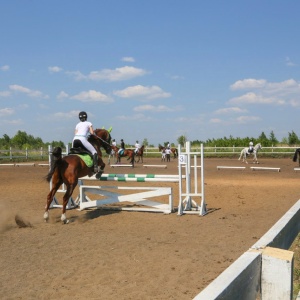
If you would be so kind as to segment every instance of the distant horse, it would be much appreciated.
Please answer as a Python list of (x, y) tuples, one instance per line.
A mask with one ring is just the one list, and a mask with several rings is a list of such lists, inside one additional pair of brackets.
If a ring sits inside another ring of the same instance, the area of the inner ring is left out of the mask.
[[(177, 148), (171, 148), (171, 152), (173, 153), (174, 160), (177, 156), (178, 158), (178, 152)], [(164, 147), (160, 145), (158, 146), (160, 152), (161, 150), (161, 152), (165, 150), (167, 148), (165, 147)]]
[(135, 160), (135, 162), (139, 162), (141, 159), (142, 164), (143, 162), (143, 157), (144, 145), (142, 145), (136, 153), (135, 151), (135, 156), (138, 157), (138, 160)]
[(300, 167), (300, 148), (297, 148), (295, 151), (293, 159), (294, 163), (295, 161), (296, 163), (298, 158), (298, 164)]
[[(49, 183), (52, 178), (52, 188), (47, 197), (47, 201), (44, 216), (45, 221), (48, 221), (49, 217), (49, 209), (55, 195), (60, 186), (64, 183), (66, 186), (66, 192), (63, 197), (63, 206), (62, 210), (61, 221), (65, 224), (69, 222), (66, 217), (66, 207), (73, 192), (78, 183), (78, 179), (85, 176), (92, 176), (94, 168), (93, 167), (88, 167), (78, 154), (69, 154), (66, 156), (62, 157), (62, 149), (59, 147), (55, 147), (52, 152), (52, 156), (55, 158), (51, 161), (51, 164), (49, 172), (45, 178)], [(111, 137), (108, 131), (104, 129), (96, 129), (94, 131), (95, 135), (91, 135), (87, 140), (96, 148), (98, 155), (98, 167), (100, 164), (100, 170), (99, 175), (101, 175), (105, 167), (105, 164), (102, 159), (102, 153), (100, 147), (104, 148), (108, 155), (111, 151), (110, 143)]]
[(262, 148), (261, 144), (259, 143), (255, 145), (253, 149), (253, 152), (249, 153), (249, 151), (248, 153), (249, 147), (244, 148), (241, 152), (239, 159), (240, 161), (243, 156), (243, 162), (247, 163), (248, 164), (247, 160), (246, 159), (247, 155), (253, 154), (253, 163), (258, 163), (257, 156), (258, 151)]
[(135, 155), (134, 150), (130, 149), (126, 149), (122, 150), (119, 152), (120, 149), (119, 148), (115, 146), (111, 146), (112, 149), (115, 153), (117, 164), (120, 163), (121, 163), (121, 157), (128, 157), (127, 160), (129, 160), (133, 168), (135, 160), (134, 159)]

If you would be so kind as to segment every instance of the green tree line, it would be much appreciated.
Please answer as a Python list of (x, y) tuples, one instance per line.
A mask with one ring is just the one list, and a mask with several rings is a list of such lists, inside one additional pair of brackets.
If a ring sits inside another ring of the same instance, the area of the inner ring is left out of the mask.
[(8, 149), (10, 148), (23, 150), (27, 149), (32, 150), (48, 147), (49, 144), (53, 147), (59, 146), (63, 148), (65, 147), (65, 144), (61, 141), (43, 142), (43, 140), (39, 137), (35, 137), (23, 131), (19, 130), (16, 134), (16, 135), (11, 138), (6, 134), (5, 133), (1, 139), (0, 137), (0, 149)]
[[(277, 146), (280, 144), (292, 146), (299, 145), (300, 141), (297, 135), (294, 131), (288, 132), (288, 137), (283, 138), (281, 142), (278, 141), (273, 131), (271, 131), (268, 137), (263, 131), (258, 137), (242, 137), (244, 138), (230, 136), (216, 139), (215, 138), (209, 139), (205, 141), (197, 140), (191, 141), (191, 146), (198, 146), (201, 144), (208, 147), (230, 147), (234, 146), (237, 147), (241, 147), (248, 146), (251, 140), (254, 144), (261, 143), (264, 147)], [(5, 133), (1, 139), (0, 137), (0, 149), (8, 149), (11, 147), (15, 149), (25, 150), (26, 149), (38, 149), (48, 147), (49, 144), (53, 147), (59, 146), (63, 148), (65, 147), (65, 144), (61, 141), (44, 142), (40, 137), (35, 137), (23, 131), (19, 130), (14, 137), (10, 137)], [(186, 141), (188, 140), (186, 136), (183, 135), (178, 137), (177, 143), (184, 146)], [(153, 145), (149, 145), (147, 138), (142, 141), (145, 146), (150, 146), (154, 147)], [(172, 147), (176, 147), (178, 145), (171, 143)], [(166, 146), (168, 142), (163, 142), (164, 146)]]

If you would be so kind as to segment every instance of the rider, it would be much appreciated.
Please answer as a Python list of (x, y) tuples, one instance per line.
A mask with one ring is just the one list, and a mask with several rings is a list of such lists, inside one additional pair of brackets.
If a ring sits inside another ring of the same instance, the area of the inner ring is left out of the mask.
[(122, 151), (123, 153), (125, 149), (125, 144), (122, 138), (121, 140), (120, 149), (119, 148), (118, 152), (120, 155)]
[(87, 121), (87, 113), (83, 111), (82, 110), (79, 114), (79, 116), (80, 122), (76, 125), (75, 130), (75, 135), (73, 139), (72, 147), (74, 147), (74, 142), (77, 140), (81, 141), (82, 145), (90, 152), (91, 152), (93, 156), (94, 172), (97, 173), (98, 171), (98, 155), (96, 150), (92, 144), (90, 144), (87, 138), (88, 134), (92, 134), (93, 136), (94, 132), (93, 127), (91, 122)]
[(248, 153), (252, 153), (254, 149), (253, 148), (253, 144), (252, 140), (249, 144), (249, 146)]
[(170, 148), (170, 144), (171, 143), (167, 142), (167, 146), (165, 147)]
[(137, 139), (135, 146), (135, 154), (137, 154), (140, 148), (140, 145), (138, 140)]
[(114, 138), (112, 141), (112, 146), (115, 146), (116, 148), (117, 144), (115, 140)]

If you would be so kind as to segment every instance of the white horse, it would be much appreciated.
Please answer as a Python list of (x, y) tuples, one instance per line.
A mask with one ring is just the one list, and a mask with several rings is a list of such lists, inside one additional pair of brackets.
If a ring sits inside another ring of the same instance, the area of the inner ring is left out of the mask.
[(253, 156), (253, 163), (257, 163), (258, 165), (257, 154), (257, 153), (262, 147), (260, 143), (259, 143), (255, 145), (253, 149), (253, 152), (249, 153), (249, 151), (248, 153), (249, 147), (244, 148), (241, 152), (239, 159), (240, 161), (243, 156), (243, 162), (247, 163), (248, 164), (247, 160), (246, 159), (247, 155), (252, 154), (253, 154), (254, 158)]

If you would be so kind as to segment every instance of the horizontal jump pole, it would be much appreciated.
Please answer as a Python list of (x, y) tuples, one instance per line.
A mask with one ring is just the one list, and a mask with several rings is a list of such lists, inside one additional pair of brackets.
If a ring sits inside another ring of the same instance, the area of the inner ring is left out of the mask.
[(265, 170), (276, 171), (280, 172), (280, 168), (268, 167), (250, 167), (253, 171), (256, 170)]
[[(179, 175), (169, 174), (132, 174), (130, 173), (126, 174), (122, 174), (104, 173), (100, 176), (105, 177), (116, 177), (123, 178), (121, 177), (130, 178), (178, 178)], [(86, 179), (93, 178), (87, 176), (80, 179)]]
[(125, 177), (111, 177), (101, 176), (99, 180), (102, 181), (112, 181), (127, 182), (131, 181), (132, 182), (178, 182), (179, 180), (179, 178), (165, 178), (161, 177), (153, 178), (137, 177), (133, 178)]
[(18, 163), (16, 164), (14, 165), (16, 166), (35, 166), (35, 163)]
[(300, 171), (300, 168), (294, 168), (294, 171)]
[[(162, 212), (166, 214), (173, 212), (173, 201), (172, 188), (144, 187), (140, 187), (98, 186), (88, 186), (80, 185), (80, 192), (79, 205), (81, 210), (92, 208), (114, 210), (140, 211), (149, 212)], [(105, 198), (104, 199), (92, 200), (88, 197), (86, 193), (98, 194)], [(163, 196), (168, 198), (168, 203), (161, 203), (150, 199), (158, 197)], [(132, 203), (132, 207), (116, 206), (108, 206), (111, 204), (123, 203), (122, 202)], [(118, 190), (125, 190), (134, 191), (134, 194), (129, 194), (123, 195), (118, 192)]]
[(132, 167), (132, 165), (130, 164), (113, 164), (109, 166), (113, 168), (116, 167)]
[(229, 166), (217, 166), (217, 168), (218, 170), (223, 169), (238, 169), (243, 170), (246, 168), (244, 167)]
[(144, 168), (152, 167), (157, 168), (167, 168), (167, 165), (143, 165)]
[(15, 166), (15, 164), (0, 164), (0, 166)]

